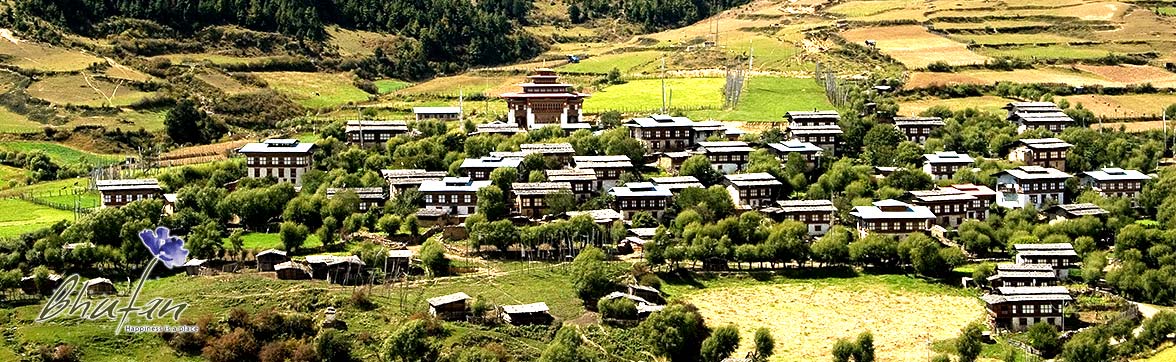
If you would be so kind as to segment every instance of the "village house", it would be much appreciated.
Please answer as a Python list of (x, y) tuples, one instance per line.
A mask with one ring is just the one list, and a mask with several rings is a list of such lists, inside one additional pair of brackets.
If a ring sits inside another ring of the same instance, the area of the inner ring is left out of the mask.
[(932, 177), (933, 180), (942, 180), (951, 179), (958, 170), (970, 167), (974, 163), (974, 159), (970, 156), (966, 154), (962, 154), (952, 151), (947, 151), (943, 152), (938, 152), (931, 154), (923, 154), (924, 160), (923, 171)]
[(304, 280), (311, 279), (312, 275), (312, 271), (310, 267), (301, 263), (291, 261), (287, 261), (274, 265), (273, 268), (278, 279), (283, 280)]
[(501, 308), (501, 317), (504, 322), (513, 325), (545, 325), (551, 323), (553, 319), (549, 312), (548, 306), (542, 301), (537, 303), (518, 305), (503, 305)]
[(327, 279), (327, 263), (334, 261), (337, 256), (331, 255), (309, 255), (304, 257), (305, 263), (311, 270), (312, 279), (323, 280)]
[(510, 191), (514, 196), (514, 208), (519, 214), (532, 219), (540, 219), (548, 213), (547, 196), (562, 192), (572, 195), (572, 187), (570, 183), (564, 182), (537, 182), (535, 183), (513, 183)]
[(444, 320), (455, 320), (460, 321), (464, 320), (467, 313), (467, 301), (471, 299), (465, 292), (459, 292), (451, 294), (427, 299), (429, 307), (429, 312), (431, 316)]
[(1063, 309), (1066, 304), (1073, 300), (1066, 288), (1061, 286), (1030, 286), (1028, 287), (1002, 287), (996, 288), (996, 292), (980, 296), (986, 302), (990, 324), (996, 328), (1014, 331), (1023, 331), (1035, 324), (1044, 322), (1055, 326), (1060, 330), (1064, 330), (1064, 314)]
[(831, 200), (778, 200), (776, 208), (771, 208), (769, 213), (774, 219), (781, 220), (791, 220), (800, 222), (806, 224), (809, 236), (819, 236), (824, 235), (832, 228), (837, 210)]
[(1034, 128), (1043, 128), (1051, 132), (1059, 133), (1075, 121), (1063, 112), (1057, 105), (1051, 102), (1012, 102), (1001, 108), (1008, 111), (1007, 119), (1018, 126), (1017, 133), (1023, 133)]
[(805, 162), (808, 169), (812, 169), (817, 166), (824, 150), (816, 145), (811, 143), (794, 140), (789, 140), (778, 143), (771, 143), (767, 145), (777, 156), (783, 164), (786, 164), (792, 154), (799, 154)]
[(968, 219), (969, 212), (974, 212), (975, 197), (955, 189), (947, 188), (933, 190), (911, 191), (908, 194), (913, 204), (929, 208), (936, 218), (934, 223), (949, 230), (955, 230), (963, 221)]
[(424, 197), (425, 209), (446, 210), (450, 215), (462, 218), (476, 212), (477, 204), (477, 192), (480, 188), (491, 185), (490, 180), (474, 181), (467, 177), (447, 177), (440, 181), (426, 181), (421, 184), (419, 190)]
[(470, 133), (470, 135), (487, 134), (500, 134), (508, 137), (525, 132), (525, 131), (516, 124), (512, 123), (497, 121), (493, 121), (491, 122), (479, 124), (475, 126), (475, 131)]
[(935, 215), (928, 207), (914, 205), (891, 199), (873, 202), (873, 206), (855, 206), (851, 214), (856, 220), (856, 224), (860, 234), (864, 236), (869, 233), (876, 233), (901, 236), (915, 232), (920, 232), (928, 230), (935, 219)]
[(648, 182), (635, 182), (613, 188), (608, 192), (613, 195), (616, 203), (616, 207), (622, 214), (626, 220), (632, 219), (633, 215), (638, 212), (644, 211), (648, 212), (656, 218), (660, 218), (668, 205), (673, 194), (667, 189)]
[(623, 220), (624, 216), (617, 211), (612, 209), (595, 209), (597, 210), (573, 211), (567, 211), (566, 215), (569, 219), (574, 218), (580, 215), (587, 215), (592, 218), (595, 224), (609, 226), (613, 224), (614, 222)]
[(574, 156), (573, 159), (574, 168), (583, 169), (589, 169), (594, 171), (597, 180), (596, 189), (601, 192), (606, 192), (613, 188), (620, 179), (622, 174), (632, 171), (635, 168), (632, 162), (627, 156), (621, 155), (603, 155), (601, 156)]
[(894, 117), (893, 122), (895, 128), (905, 135), (909, 141), (915, 142), (921, 144), (925, 143), (934, 131), (944, 126), (945, 122), (939, 117)]
[(1037, 166), (1021, 166), (1013, 169), (1001, 171), (993, 175), (997, 181), (997, 191), (999, 195), (996, 203), (1000, 206), (1010, 208), (1017, 208), (1026, 207), (1031, 205), (1039, 209), (1043, 208), (1047, 203), (1064, 204), (1065, 181), (1073, 176), (1053, 168), (1048, 168)]
[(83, 286), (84, 289), (88, 297), (111, 295), (117, 294), (117, 290), (111, 281), (106, 278), (95, 278), (86, 281)]
[(674, 151), (672, 152), (662, 152), (657, 160), (657, 167), (662, 169), (671, 174), (677, 174), (681, 166), (686, 160), (699, 153), (695, 151)]
[(121, 180), (96, 180), (95, 185), (101, 196), (101, 207), (120, 207), (135, 201), (149, 199), (158, 199), (162, 198), (163, 193), (159, 182), (155, 179), (125, 179)]
[(290, 182), (297, 186), (301, 186), (302, 175), (310, 171), (313, 164), (313, 153), (314, 143), (305, 143), (295, 139), (269, 139), (259, 143), (250, 143), (238, 149), (238, 153), (245, 155), (247, 166), (247, 177), (257, 178), (272, 177), (281, 182)]
[(368, 210), (381, 208), (388, 198), (383, 188), (377, 187), (365, 187), (361, 188), (327, 188), (326, 193), (327, 200), (342, 192), (347, 191), (355, 193), (358, 197), (359, 201), (358, 208), (359, 212), (367, 212)]
[(722, 141), (718, 142), (698, 142), (698, 152), (706, 156), (714, 169), (723, 174), (729, 174), (744, 170), (749, 160), (749, 155), (754, 149), (749, 146), (746, 142), (738, 141)]
[(723, 176), (723, 183), (737, 208), (758, 208), (773, 205), (775, 200), (779, 197), (784, 184), (769, 173), (748, 173), (746, 174), (732, 174)]
[(565, 182), (570, 184), (572, 188), (572, 192), (578, 201), (585, 201), (595, 196), (599, 189), (595, 171), (590, 169), (561, 169), (557, 170), (546, 170), (545, 175), (548, 182)]
[(784, 117), (789, 121), (786, 130), (789, 139), (802, 142), (811, 143), (821, 148), (826, 152), (835, 153), (836, 147), (843, 132), (838, 124), (840, 117), (836, 111), (814, 111), (810, 112), (796, 111), (786, 112)]
[(461, 107), (413, 107), (413, 112), (417, 121), (432, 120), (453, 121), (462, 119), (462, 111)]
[(413, 214), (418, 218), (418, 223), (421, 228), (427, 228), (435, 226), (445, 226), (454, 224), (453, 220), (450, 216), (448, 209), (440, 209), (420, 208)]
[(974, 185), (975, 184), (957, 184), (938, 188), (943, 189), (952, 189), (972, 196), (976, 199), (974, 199), (966, 214), (966, 218), (971, 219), (986, 220), (990, 212), (990, 207), (996, 200), (997, 193), (989, 187), (982, 185)]
[(684, 189), (693, 187), (698, 188), (706, 188), (695, 176), (672, 176), (670, 177), (657, 177), (651, 178), (651, 182), (655, 185), (669, 190), (673, 195), (677, 196)]
[(1070, 243), (1049, 243), (1045, 244), (1014, 244), (1015, 257), (1014, 261), (1019, 264), (1044, 264), (1052, 266), (1059, 278), (1065, 279), (1068, 275), (1068, 270), (1078, 267), (1081, 260), (1079, 256)]
[(1046, 217), (1050, 223), (1089, 216), (1100, 218), (1104, 218), (1111, 213), (1093, 203), (1078, 203), (1076, 204), (1064, 204), (1054, 205), (1041, 211)]
[(1004, 287), (1047, 286), (1053, 286), (1058, 284), (1058, 278), (1052, 266), (1044, 264), (1028, 264), (1002, 263), (995, 266), (995, 274), (987, 278), (989, 287), (995, 288)]
[(1142, 191), (1143, 187), (1151, 178), (1151, 177), (1136, 170), (1126, 170), (1119, 168), (1103, 168), (1098, 170), (1082, 172), (1081, 181), (1082, 185), (1090, 188), (1105, 197), (1119, 197), (1123, 198), (1136, 199)]
[(405, 121), (386, 121), (364, 120), (352, 120), (347, 122), (345, 128), (346, 142), (351, 145), (358, 145), (362, 147), (381, 147), (385, 145), (388, 140), (401, 135), (409, 134), (410, 130)]
[(489, 156), (485, 156), (480, 158), (466, 158), (459, 167), (460, 172), (469, 177), (474, 181), (489, 180), (491, 174), (495, 169), (503, 167), (517, 169), (523, 159), (510, 157), (509, 158)]
[(573, 146), (569, 143), (543, 143), (521, 144), (520, 147), (522, 153), (527, 154), (537, 153), (542, 155), (547, 159), (552, 160), (561, 165), (569, 165), (576, 152)]
[(381, 175), (389, 186), (390, 198), (396, 195), (400, 192), (412, 188), (418, 188), (424, 181), (439, 181), (448, 175), (446, 171), (429, 171), (422, 169), (385, 169), (380, 171)]
[(507, 103), (507, 120), (526, 130), (532, 130), (551, 125), (559, 126), (566, 130), (591, 128), (583, 119), (583, 102), (590, 94), (577, 92), (572, 84), (561, 83), (555, 71), (551, 69), (542, 68), (535, 70), (533, 74), (528, 76), (529, 82), (519, 84), (523, 92), (511, 92), (500, 95)]
[(666, 115), (655, 114), (648, 117), (639, 117), (628, 120), (624, 124), (629, 130), (630, 136), (642, 142), (651, 153), (674, 152), (680, 152), (693, 148), (696, 142), (695, 122), (686, 117), (674, 117)]
[(694, 132), (694, 143), (706, 141), (715, 137), (731, 141), (737, 140), (746, 133), (738, 128), (726, 125), (721, 122), (710, 120), (712, 121), (700, 121), (694, 122), (693, 128)]
[(257, 262), (257, 269), (261, 272), (265, 272), (274, 271), (276, 265), (290, 261), (286, 251), (284, 251), (273, 249), (268, 249), (256, 254), (255, 258)]
[(1066, 171), (1066, 158), (1068, 150), (1074, 146), (1062, 140), (1055, 138), (1045, 138), (1043, 139), (1021, 139), (1016, 142), (1016, 146), (1009, 152), (1008, 160), (1023, 163), (1028, 166), (1035, 166), (1055, 168), (1062, 171)]

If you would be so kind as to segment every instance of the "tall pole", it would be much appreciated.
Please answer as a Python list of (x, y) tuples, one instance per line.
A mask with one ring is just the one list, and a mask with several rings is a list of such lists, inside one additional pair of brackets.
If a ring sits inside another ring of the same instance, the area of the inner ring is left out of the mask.
[(661, 68), (662, 66), (661, 82), (662, 98), (662, 102), (661, 113), (666, 115), (667, 111), (666, 99), (665, 68), (665, 56), (663, 53)]

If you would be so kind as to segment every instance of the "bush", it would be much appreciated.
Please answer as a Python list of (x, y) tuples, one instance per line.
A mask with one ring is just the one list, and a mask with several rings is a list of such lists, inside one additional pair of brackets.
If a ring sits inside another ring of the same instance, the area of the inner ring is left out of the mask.
[(953, 67), (945, 62), (943, 61), (937, 61), (932, 63), (927, 66), (927, 69), (932, 72), (953, 72)]
[(435, 239), (431, 239), (423, 244), (420, 250), (420, 257), (425, 268), (431, 276), (443, 276), (448, 274), (450, 262), (445, 256), (445, 248), (440, 242)]
[(615, 288), (615, 285), (605, 262), (606, 256), (600, 249), (593, 247), (587, 247), (572, 261), (573, 279), (573, 285), (580, 299), (589, 305)]
[(1056, 353), (1059, 346), (1059, 331), (1052, 324), (1043, 322), (1032, 325), (1028, 330), (1026, 335), (1028, 339), (1029, 345), (1045, 356), (1052, 356)]
[(611, 319), (632, 320), (637, 318), (638, 314), (635, 302), (627, 298), (615, 298), (613, 299), (600, 299), (597, 303), (597, 309), (603, 319)]
[(242, 328), (236, 328), (232, 332), (215, 339), (203, 348), (203, 357), (213, 362), (235, 362), (248, 359), (252, 356), (258, 354), (258, 346), (253, 334)]

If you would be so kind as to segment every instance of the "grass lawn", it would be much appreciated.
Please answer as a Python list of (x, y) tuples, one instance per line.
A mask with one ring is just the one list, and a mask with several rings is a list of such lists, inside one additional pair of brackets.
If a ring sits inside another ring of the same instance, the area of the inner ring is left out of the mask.
[(579, 63), (566, 65), (557, 69), (561, 72), (574, 73), (581, 73), (604, 74), (615, 68), (621, 72), (626, 73), (633, 69), (649, 63), (654, 62), (661, 58), (664, 52), (656, 51), (638, 51), (636, 52), (631, 52), (603, 55), (591, 57), (584, 59)]
[(259, 72), (255, 74), (267, 82), (270, 88), (287, 95), (297, 103), (308, 108), (329, 108), (357, 102), (367, 101), (371, 95), (353, 86), (352, 75), (348, 73), (283, 72)]
[[(249, 250), (260, 251), (268, 249), (284, 249), (280, 239), (278, 233), (263, 233), (251, 232), (243, 235), (243, 240), (244, 248)], [(302, 247), (311, 248), (322, 246), (322, 243), (316, 235), (310, 234)], [(224, 247), (231, 248), (228, 238), (224, 238)]]
[(1140, 362), (1176, 362), (1176, 347), (1169, 347), (1146, 359), (1138, 360)]
[(738, 121), (778, 121), (782, 119), (784, 112), (796, 110), (828, 109), (832, 107), (825, 95), (824, 89), (813, 80), (808, 78), (754, 77), (749, 79), (740, 101), (734, 110), (707, 110), (688, 112), (689, 116), (696, 120), (707, 119)]
[(61, 220), (72, 220), (74, 216), (73, 212), (61, 210), (39, 205), (17, 199), (0, 199), (0, 238), (7, 237), (14, 237), (49, 226)]
[(379, 94), (385, 94), (389, 93), (408, 87), (412, 85), (412, 83), (404, 81), (393, 79), (383, 79), (374, 81), (374, 84), (377, 86)]
[(123, 156), (117, 155), (113, 155), (97, 154), (80, 150), (56, 143), (39, 141), (4, 141), (0, 143), (0, 149), (27, 152), (37, 150), (44, 152), (55, 162), (66, 164), (106, 164), (123, 160)]
[[(770, 328), (776, 339), (776, 352), (771, 361), (827, 360), (834, 341), (844, 337), (853, 337), (867, 329), (874, 334), (878, 360), (925, 360), (930, 348), (929, 342), (955, 337), (966, 324), (984, 319), (984, 307), (974, 292), (901, 275), (860, 275), (849, 270), (838, 272), (811, 270), (788, 276), (758, 275), (703, 278), (687, 281), (666, 278), (665, 292), (672, 298), (682, 298), (696, 305), (706, 320), (708, 327), (735, 323), (741, 328), (741, 335), (751, 336), (758, 327)], [(734, 356), (741, 356), (752, 348), (751, 338), (744, 338)], [(737, 306), (731, 301), (741, 301)]]
[[(662, 105), (661, 80), (657, 79), (632, 80), (624, 84), (609, 86), (592, 94), (585, 102), (585, 112), (590, 113), (597, 113), (609, 110), (616, 110), (637, 113), (659, 111)], [(676, 78), (665, 80), (670, 109), (686, 109), (700, 107), (709, 107), (718, 108), (722, 106), (723, 99), (722, 90), (726, 80), (722, 78)]]
[[(79, 74), (75, 75), (64, 75), (47, 77), (30, 84), (27, 91), (32, 96), (57, 105), (75, 105), (98, 106), (108, 105), (116, 107), (126, 106), (155, 94), (136, 90), (124, 84), (118, 84), (104, 80), (90, 78), (88, 84), (85, 76)], [(110, 97), (109, 103), (106, 97)]]
[(33, 133), (40, 132), (46, 125), (28, 119), (22, 115), (14, 113), (5, 108), (0, 107), (0, 133)]

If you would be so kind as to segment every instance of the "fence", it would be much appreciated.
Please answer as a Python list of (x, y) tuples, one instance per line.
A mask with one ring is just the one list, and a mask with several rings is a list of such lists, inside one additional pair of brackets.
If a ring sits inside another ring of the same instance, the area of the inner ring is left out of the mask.
[[(67, 211), (76, 211), (83, 214), (91, 212), (100, 205), (96, 202), (91, 205), (80, 200), (81, 195), (77, 193), (62, 191), (48, 192), (37, 195), (27, 193), (23, 193), (17, 196), (19, 199), (40, 205)], [(74, 196), (79, 198), (76, 204), (50, 201), (42, 198), (51, 197), (65, 197), (67, 196)]]

